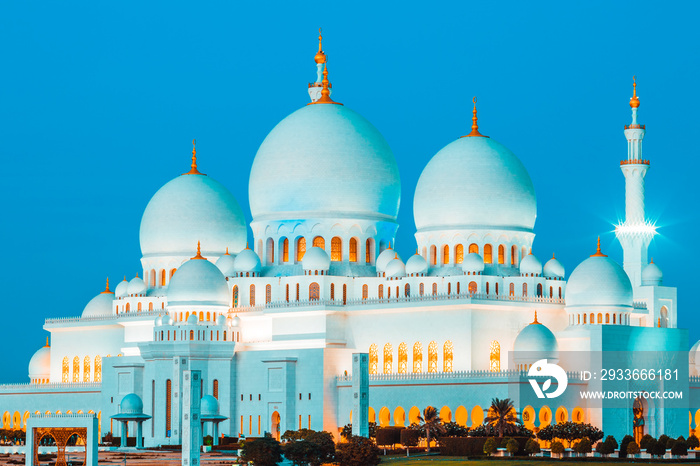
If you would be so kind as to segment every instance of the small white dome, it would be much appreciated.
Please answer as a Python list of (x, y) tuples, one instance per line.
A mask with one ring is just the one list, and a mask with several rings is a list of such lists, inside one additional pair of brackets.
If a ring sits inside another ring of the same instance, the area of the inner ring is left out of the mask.
[(317, 247), (313, 247), (306, 251), (302, 260), (302, 268), (305, 270), (309, 270), (313, 271), (317, 270), (322, 271), (327, 271), (330, 266), (330, 258), (323, 248)]
[(528, 275), (532, 274), (538, 276), (536, 275), (541, 275), (543, 270), (541, 261), (534, 255), (530, 252), (526, 257), (522, 259), (519, 270), (520, 270), (521, 275)]
[(644, 268), (641, 275), (642, 285), (649, 286), (661, 286), (663, 278), (663, 274), (661, 270), (653, 261)]
[(223, 314), (219, 314), (216, 319), (216, 325), (222, 326), (226, 325), (226, 323), (227, 317)]
[(154, 322), (154, 326), (156, 327), (164, 325), (163, 324), (163, 317), (159, 315), (159, 316), (155, 318)]
[(403, 277), (406, 275), (406, 269), (404, 264), (401, 260), (397, 258), (392, 260), (387, 266), (385, 275), (390, 278)]
[(110, 292), (102, 292), (90, 300), (84, 309), (81, 315), (82, 318), (91, 317), (107, 317), (112, 315), (112, 305), (114, 298), (114, 294)]
[(632, 308), (633, 302), (633, 292), (631, 283), (628, 276), (622, 267), (606, 256), (598, 253), (580, 263), (570, 276), (567, 284), (565, 300), (567, 307), (580, 306), (618, 306)]
[(234, 261), (234, 272), (239, 273), (260, 273), (261, 269), (261, 261), (257, 254), (251, 249), (247, 247), (237, 255)]
[(530, 324), (520, 331), (515, 340), (514, 345), (514, 360), (519, 363), (527, 363), (531, 364), (540, 359), (547, 359), (555, 362), (559, 359), (558, 344), (555, 335), (545, 326), (537, 321), (536, 315), (534, 322)]
[(198, 322), (198, 318), (196, 314), (196, 313), (193, 312), (187, 319), (186, 323), (190, 325), (196, 325)]
[(462, 268), (463, 272), (475, 273), (479, 273), (483, 272), (485, 267), (483, 259), (481, 255), (475, 252), (467, 254), (462, 263)]
[(543, 270), (543, 275), (548, 278), (565, 278), (565, 270), (562, 264), (553, 256), (550, 260), (545, 263)]
[(408, 259), (405, 266), (405, 270), (408, 275), (417, 275), (424, 274), (428, 273), (428, 264), (424, 257), (420, 254), (416, 253)]
[(224, 275), (230, 277), (234, 276), (235, 272), (235, 257), (231, 255), (227, 252), (223, 255), (216, 261), (216, 265), (221, 271)]
[(219, 404), (217, 399), (211, 395), (206, 395), (201, 398), (200, 407), (201, 415), (204, 416), (219, 415)]
[(50, 348), (48, 344), (36, 351), (30, 360), (28, 368), (28, 372), (30, 380), (39, 379), (49, 379), (50, 375)]
[(239, 327), (241, 322), (241, 318), (236, 315), (231, 319), (231, 326), (234, 327)]
[(173, 319), (169, 316), (171, 315), (164, 315), (162, 319), (162, 325), (172, 325), (173, 323)]
[(167, 295), (169, 305), (215, 305), (229, 307), (229, 289), (225, 277), (217, 267), (206, 259), (191, 259), (178, 268), (172, 277), (168, 286)]
[(377, 258), (375, 264), (377, 273), (382, 273), (386, 271), (386, 268), (391, 261), (399, 257), (396, 251), (391, 248), (388, 248), (383, 251), (380, 254)]
[(134, 393), (130, 393), (123, 398), (120, 404), (120, 414), (143, 414), (143, 403), (140, 397)]
[(116, 298), (120, 298), (124, 297), (128, 295), (128, 286), (129, 282), (128, 282), (125, 277), (124, 280), (119, 283), (115, 289), (115, 296)]
[(147, 287), (144, 280), (137, 276), (128, 282), (127, 293), (129, 296), (134, 295), (146, 295)]

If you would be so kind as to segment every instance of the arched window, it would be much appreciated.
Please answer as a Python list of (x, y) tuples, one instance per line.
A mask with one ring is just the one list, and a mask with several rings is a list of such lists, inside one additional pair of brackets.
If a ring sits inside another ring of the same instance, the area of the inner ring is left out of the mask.
[(456, 293), (459, 295), (461, 291), (461, 282), (457, 282), (456, 285), (457, 288)]
[(602, 313), (598, 313), (597, 318), (597, 323), (602, 324), (603, 317), (602, 319)]
[(447, 294), (450, 295), (451, 295), (451, 284), (452, 283), (448, 282), (447, 287)]
[(420, 296), (423, 296), (424, 294), (424, 283), (420, 283), (419, 288), (419, 292)]
[(125, 307), (125, 311), (128, 312), (130, 311), (130, 303), (127, 302)]
[(592, 313), (590, 313), (590, 321), (589, 319), (590, 324), (594, 324), (595, 322), (594, 318), (594, 314)]
[(314, 282), (310, 284), (309, 289), (309, 300), (314, 301), (318, 301), (320, 292), (319, 284), (315, 282)]
[(498, 250), (498, 264), (504, 264), (505, 262), (505, 249), (503, 245), (499, 245)]
[(514, 291), (515, 287), (514, 283), (510, 283), (509, 288), (509, 295), (512, 297), (514, 297)]
[(301, 262), (303, 258), (306, 251), (306, 241), (304, 237), (301, 237), (297, 239), (296, 246), (296, 262)]
[(479, 253), (479, 248), (477, 244), (475, 243), (471, 243), (469, 246), (469, 250), (468, 248), (469, 253)]
[(523, 283), (522, 292), (522, 296), (525, 297), (527, 296), (527, 284), (525, 283)]
[(434, 265), (433, 266), (437, 264), (437, 252), (435, 244), (430, 247), (430, 265)]
[(347, 285), (345, 284), (343, 284), (343, 304), (344, 306), (347, 302)]
[(372, 344), (369, 349), (369, 374), (378, 374), (378, 349), (376, 344)]
[(289, 261), (289, 242), (288, 238), (284, 238), (282, 245), (282, 261), (285, 263)]
[(142, 304), (143, 303), (139, 302), (137, 304), (137, 312), (141, 312), (142, 308)]
[(485, 290), (487, 296), (489, 294), (490, 290), (490, 284), (487, 280)]
[(517, 266), (517, 248), (514, 244), (511, 248), (511, 266)]
[(437, 292), (438, 288), (437, 283), (433, 283), (432, 286), (432, 293), (433, 295), (437, 295)]
[(455, 264), (460, 264), (463, 262), (464, 254), (464, 249), (462, 244), (457, 244), (455, 247)]
[(73, 382), (76, 383), (80, 382), (80, 358), (76, 355), (73, 360), (73, 368), (72, 366), (73, 374)]
[(413, 347), (413, 372), (418, 373), (422, 372), (422, 363), (423, 359), (422, 350), (422, 345), (420, 342), (416, 342)]
[(342, 261), (342, 242), (341, 238), (336, 236), (332, 238), (331, 243), (331, 261)]
[(368, 298), (368, 285), (366, 284), (365, 283), (362, 287), (362, 299), (365, 300)]
[(383, 285), (379, 285), (378, 288), (378, 297), (379, 299), (383, 299), (384, 297), (383, 289)]
[(64, 383), (68, 383), (69, 381), (69, 362), (68, 357), (64, 357), (62, 363), (62, 382)]
[(443, 349), (443, 372), (453, 372), (453, 343), (449, 340), (445, 342)]
[(250, 287), (250, 298), (249, 300), (250, 306), (255, 306), (255, 285), (251, 284)]
[(269, 304), (271, 301), (271, 285), (269, 284), (267, 285), (266, 286), (266, 304)]
[(537, 297), (542, 297), (543, 295), (543, 289), (542, 284), (538, 284), (537, 287)]
[(444, 245), (443, 248), (443, 264), (449, 264), (449, 258), (450, 254), (449, 247), (448, 245)]
[(161, 287), (165, 286), (166, 284), (166, 272), (163, 268), (160, 272), (161, 272)]
[(499, 295), (499, 284), (497, 283), (495, 283), (495, 294), (498, 295)]
[(190, 330), (189, 339), (191, 341), (195, 340), (194, 339), (194, 330)]
[(83, 369), (83, 382), (90, 382), (91, 368), (91, 359), (89, 356), (85, 356), (84, 360)]
[(398, 373), (402, 373), (402, 374), (407, 372), (407, 345), (403, 342), (399, 345), (398, 352)]
[(610, 323), (610, 317), (609, 313), (606, 313), (605, 318), (605, 323), (608, 324)]
[(274, 264), (274, 241), (272, 238), (268, 238), (267, 243), (267, 263), (270, 264)]
[(584, 313), (583, 316), (583, 324), (587, 324), (587, 314)]
[(94, 380), (96, 382), (101, 382), (102, 366), (102, 361), (101, 356), (97, 355), (95, 358)]
[(384, 374), (391, 374), (393, 365), (393, 349), (390, 343), (388, 343), (384, 346), (383, 357), (383, 370)]
[(150, 284), (151, 289), (156, 287), (156, 271), (153, 269), (152, 268), (149, 274)]
[(178, 269), (174, 268), (172, 270), (171, 268), (170, 274), (170, 278), (172, 278), (172, 277), (176, 271)]
[(405, 297), (410, 297), (410, 285), (407, 283), (404, 288)]
[(334, 283), (331, 283), (330, 288), (330, 299), (333, 300), (335, 299), (335, 294), (334, 292), (335, 288)]
[(613, 324), (616, 324), (616, 314), (613, 313)]
[(374, 242), (372, 238), (368, 238), (366, 241), (365, 248), (365, 261), (367, 264), (371, 264), (373, 255), (374, 253)]
[(315, 236), (317, 237), (314, 237), (312, 244), (313, 247), (318, 247), (322, 249), (325, 249), (325, 242), (324, 238), (320, 236)]
[(154, 302), (150, 302), (149, 305), (149, 311), (153, 311), (154, 308), (153, 303)]
[(300, 284), (298, 283), (296, 283), (296, 301), (299, 301), (300, 299)]
[(236, 285), (233, 286), (232, 299), (233, 307), (238, 307), (238, 286)]
[(549, 289), (549, 297), (550, 299), (553, 298), (553, 287), (550, 286)]
[(500, 372), (500, 344), (495, 340), (490, 343), (490, 372)]
[(428, 354), (428, 373), (438, 372), (438, 347), (436, 341), (432, 341), (429, 343)]
[(468, 285), (468, 292), (471, 294), (475, 294), (477, 291), (477, 283), (473, 281), (470, 281)]
[(356, 238), (351, 238), (349, 242), (349, 261), (352, 262), (357, 262), (357, 252), (358, 242)]
[(484, 247), (484, 263), (488, 264), (492, 264), (493, 263), (492, 252), (492, 245), (490, 244), (485, 244)]
[(560, 286), (558, 289), (558, 295), (559, 299), (562, 299), (562, 289)]
[(213, 382), (213, 387), (212, 394), (214, 398), (218, 400), (219, 390), (219, 383), (218, 379), (214, 379)]
[(166, 379), (165, 396), (165, 433), (166, 437), (171, 437), (171, 405), (172, 407), (171, 392), (172, 385), (170, 379)]

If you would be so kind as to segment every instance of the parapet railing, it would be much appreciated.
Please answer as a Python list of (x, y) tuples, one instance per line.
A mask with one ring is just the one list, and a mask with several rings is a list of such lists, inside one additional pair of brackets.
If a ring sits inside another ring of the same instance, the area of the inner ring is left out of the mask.
[(647, 305), (646, 302), (639, 301), (637, 302), (633, 302), (633, 308), (636, 309), (647, 309)]
[(45, 324), (54, 324), (80, 322), (92, 322), (105, 321), (117, 319), (132, 319), (142, 317), (156, 317), (160, 315), (164, 315), (168, 313), (168, 311), (163, 309), (148, 311), (135, 311), (123, 312), (108, 316), (80, 317), (81, 316), (73, 317), (69, 317), (49, 318), (45, 319)]
[[(393, 381), (432, 380), (458, 379), (471, 378), (483, 378), (504, 379), (512, 377), (527, 377), (529, 372), (518, 369), (493, 372), (486, 370), (457, 371), (449, 372), (432, 372), (377, 374), (370, 374), (369, 379), (370, 383), (374, 382)], [(352, 375), (341, 375), (336, 377), (336, 383), (352, 383)], [(573, 371), (566, 371), (569, 380), (580, 380), (580, 373)]]
[(53, 418), (57, 417), (66, 418), (93, 418), (97, 415), (93, 413), (74, 413), (68, 414), (64, 413), (58, 414), (48, 414), (42, 413), (40, 414), (30, 414), (30, 418)]
[(39, 391), (50, 389), (93, 389), (97, 390), (101, 389), (101, 382), (74, 382), (72, 383), (44, 383), (46, 384), (28, 383), (0, 384), (0, 391), (14, 390)]

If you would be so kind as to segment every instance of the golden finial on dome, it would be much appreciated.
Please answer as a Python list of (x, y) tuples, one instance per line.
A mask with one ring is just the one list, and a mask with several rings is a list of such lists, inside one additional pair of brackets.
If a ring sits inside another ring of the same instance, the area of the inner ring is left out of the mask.
[(591, 257), (607, 257), (607, 255), (603, 254), (602, 255), (600, 244), (600, 237), (598, 237), (597, 244), (597, 250), (595, 254), (591, 255)]
[(186, 175), (203, 175), (202, 173), (198, 171), (197, 167), (196, 152), (196, 141), (194, 138), (192, 141), (193, 146), (192, 155), (192, 159), (191, 170), (188, 172), (184, 174)]
[(226, 251), (224, 255), (229, 255), (229, 249), (230, 248), (226, 247)]
[(46, 338), (46, 342), (45, 347), (49, 347), (50, 346), (49, 343), (49, 337), (47, 336)]
[(322, 49), (322, 41), (321, 28), (319, 28), (319, 48), (317, 53), (315, 56), (315, 62), (318, 64), (325, 64), (326, 62), (326, 56)]
[(640, 101), (636, 94), (636, 76), (633, 76), (633, 95), (631, 99), (630, 100), (630, 107), (634, 108), (638, 108), (640, 105)]
[(139, 274), (137, 271), (135, 278), (139, 278)]
[(650, 261), (651, 264), (655, 263), (653, 261), (653, 256)]
[(537, 324), (542, 325), (540, 324), (542, 323), (538, 322), (537, 317), (537, 312), (535, 309), (534, 316), (534, 321), (529, 325)]
[(200, 242), (201, 241), (198, 241), (197, 246), (197, 252), (196, 256), (191, 258), (192, 260), (199, 259), (206, 259), (201, 255)]
[(106, 286), (105, 290), (100, 294), (114, 294), (111, 290), (110, 292), (109, 283), (109, 279), (107, 276), (106, 282)]
[(472, 121), (473, 121), (471, 133), (462, 137), (489, 137), (483, 135), (478, 131), (477, 116), (477, 111), (476, 107), (477, 99), (475, 95), (473, 98), (473, 105), (474, 103)]
[(314, 102), (311, 102), (306, 105), (319, 104), (329, 104), (344, 105), (340, 103), (333, 101), (330, 97), (330, 83), (328, 79), (327, 62), (324, 66), (322, 85), (321, 98)]
[(249, 244), (247, 241), (246, 244), (246, 248), (244, 249), (251, 249), (249, 248)]

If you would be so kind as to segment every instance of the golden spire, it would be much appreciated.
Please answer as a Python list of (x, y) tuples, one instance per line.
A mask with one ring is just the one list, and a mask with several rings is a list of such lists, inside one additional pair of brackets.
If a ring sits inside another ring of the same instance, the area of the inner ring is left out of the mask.
[(319, 48), (317, 53), (315, 56), (315, 62), (318, 64), (325, 64), (326, 62), (326, 56), (322, 49), (322, 41), (321, 28), (319, 28)]
[(541, 324), (542, 323), (538, 322), (537, 317), (537, 311), (535, 310), (534, 316), (534, 320), (530, 325), (536, 324), (541, 325)]
[(139, 278), (139, 274), (137, 271), (136, 276), (135, 278)]
[(597, 250), (595, 254), (591, 255), (591, 257), (607, 257), (607, 255), (602, 254), (600, 244), (600, 237), (598, 237), (597, 244)]
[(650, 261), (651, 264), (655, 263), (653, 261), (653, 256)]
[(552, 259), (556, 259), (555, 254), (554, 252), (552, 258)]
[(191, 258), (191, 260), (200, 259), (205, 259), (201, 254), (200, 245), (200, 241), (198, 241), (197, 246), (197, 252), (196, 256)]
[(49, 347), (50, 346), (49, 343), (49, 338), (47, 335), (46, 339), (46, 343), (45, 347)]
[(114, 294), (111, 290), (110, 292), (109, 283), (109, 279), (107, 276), (106, 282), (106, 286), (105, 290), (100, 294)]
[(636, 94), (636, 76), (633, 76), (633, 95), (631, 99), (630, 100), (630, 107), (634, 108), (638, 108), (640, 106), (640, 102), (639, 99)]
[(246, 249), (251, 249), (249, 248), (249, 244), (247, 241), (246, 243)]
[(229, 249), (230, 248), (226, 247), (226, 251), (224, 255), (229, 255)]
[(328, 79), (327, 62), (324, 66), (322, 85), (321, 98), (314, 102), (310, 103), (306, 105), (317, 104), (329, 104), (344, 105), (340, 103), (333, 101), (330, 97), (330, 83)]
[(192, 159), (191, 170), (188, 172), (184, 174), (186, 175), (204, 175), (197, 170), (196, 151), (196, 141), (194, 138), (192, 141), (193, 146), (192, 155)]
[(478, 130), (477, 117), (477, 113), (476, 104), (477, 100), (476, 95), (473, 99), (473, 105), (474, 103), (472, 121), (473, 121), (471, 133), (462, 137), (488, 137), (481, 134)]

